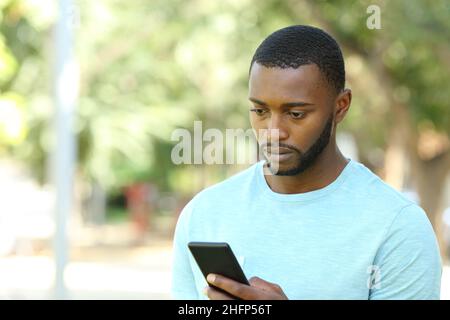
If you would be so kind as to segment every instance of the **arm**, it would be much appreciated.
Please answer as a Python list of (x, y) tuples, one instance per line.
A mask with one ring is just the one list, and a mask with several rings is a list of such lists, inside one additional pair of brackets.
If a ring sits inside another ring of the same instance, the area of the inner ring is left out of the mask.
[(439, 250), (433, 229), (424, 211), (418, 205), (410, 204), (402, 209), (395, 218), (386, 234), (385, 240), (379, 249), (374, 262), (375, 275), (373, 284), (369, 294), (369, 299), (378, 300), (393, 299), (397, 300), (412, 299), (440, 299), (440, 285), (442, 269)]

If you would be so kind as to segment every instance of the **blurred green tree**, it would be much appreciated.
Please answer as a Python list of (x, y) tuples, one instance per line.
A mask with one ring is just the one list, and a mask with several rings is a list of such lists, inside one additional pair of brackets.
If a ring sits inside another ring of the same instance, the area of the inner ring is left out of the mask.
[[(234, 169), (226, 166), (175, 166), (170, 160), (171, 147), (177, 142), (170, 141), (172, 129), (180, 127), (192, 130), (193, 120), (202, 120), (205, 128), (249, 128), (246, 104), (249, 61), (258, 44), (274, 30), (292, 24), (310, 24), (323, 28), (335, 36), (342, 46), (346, 61), (348, 85), (354, 92), (353, 105), (342, 127), (356, 138), (360, 159), (398, 189), (413, 187), (419, 193), (421, 202), (438, 233), (443, 205), (445, 180), (450, 170), (449, 67), (450, 10), (448, 1), (350, 1), (236, 0), (223, 2), (204, 0), (96, 1), (78, 0), (76, 6), (77, 50), (81, 68), (81, 88), (77, 119), (79, 176), (89, 184), (99, 185), (110, 194), (119, 193), (124, 186), (136, 181), (151, 180), (164, 190), (189, 195), (208, 184), (221, 180)], [(38, 5), (28, 0), (6, 0), (0, 2), (1, 13), (0, 42), (0, 151), (21, 159), (43, 180), (50, 146), (52, 107), (50, 94), (52, 49), (52, 25), (54, 21), (54, 2), (47, 0)], [(381, 14), (381, 29), (370, 30), (367, 26), (367, 8), (373, 4), (379, 5)]]

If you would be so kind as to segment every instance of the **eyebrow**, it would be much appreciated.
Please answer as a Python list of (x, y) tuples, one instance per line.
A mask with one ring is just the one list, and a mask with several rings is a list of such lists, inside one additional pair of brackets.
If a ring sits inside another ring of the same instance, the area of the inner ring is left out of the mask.
[[(289, 102), (281, 104), (281, 107), (301, 107), (313, 105), (312, 103), (302, 102)], [(264, 102), (254, 98), (250, 97), (249, 100), (253, 102), (262, 106), (268, 106), (267, 103)]]

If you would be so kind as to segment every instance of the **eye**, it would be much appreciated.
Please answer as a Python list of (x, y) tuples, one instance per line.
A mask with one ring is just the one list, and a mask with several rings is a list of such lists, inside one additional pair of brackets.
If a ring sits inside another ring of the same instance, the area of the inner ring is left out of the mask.
[(256, 115), (260, 116), (264, 115), (267, 111), (267, 110), (259, 108), (253, 108), (255, 109), (251, 109), (250, 111), (256, 113)]
[(297, 119), (301, 119), (304, 115), (306, 113), (299, 111), (292, 111), (288, 113), (290, 114), (292, 118)]

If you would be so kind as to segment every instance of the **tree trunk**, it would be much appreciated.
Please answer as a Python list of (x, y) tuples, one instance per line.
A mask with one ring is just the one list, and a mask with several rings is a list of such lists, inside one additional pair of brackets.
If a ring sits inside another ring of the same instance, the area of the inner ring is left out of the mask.
[(384, 181), (396, 189), (400, 191), (404, 189), (405, 185), (405, 179), (407, 168), (406, 169), (407, 161), (407, 151), (405, 147), (404, 138), (403, 140), (404, 130), (397, 128), (391, 128), (391, 133), (389, 137), (389, 142), (385, 151), (384, 172)]
[(413, 163), (413, 171), (415, 174), (415, 179), (416, 185), (421, 201), (421, 207), (425, 210), (436, 233), (441, 252), (441, 256), (444, 262), (448, 260), (447, 249), (447, 244), (445, 243), (442, 216), (444, 209), (444, 192), (446, 189), (447, 176), (450, 170), (450, 149), (448, 151), (429, 160), (416, 159)]

